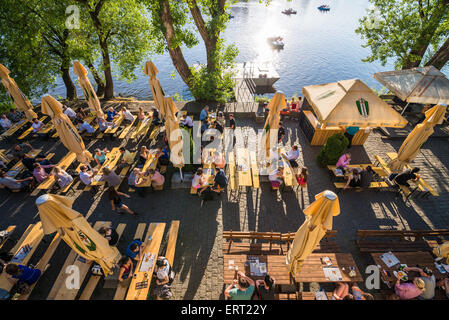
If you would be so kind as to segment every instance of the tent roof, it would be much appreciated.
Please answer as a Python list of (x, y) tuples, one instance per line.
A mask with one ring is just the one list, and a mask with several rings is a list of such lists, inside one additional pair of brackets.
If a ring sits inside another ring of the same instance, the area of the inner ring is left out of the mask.
[(434, 67), (432, 65), (427, 67), (421, 67), (403, 70), (375, 73), (374, 78), (381, 83), (402, 100), (413, 103), (432, 104), (449, 103), (449, 81), (444, 74)]
[(404, 127), (408, 122), (385, 102), (376, 95), (367, 85), (358, 79), (350, 79), (337, 82), (303, 87), (303, 93), (312, 107), (319, 121), (327, 126), (348, 126), (371, 127)]

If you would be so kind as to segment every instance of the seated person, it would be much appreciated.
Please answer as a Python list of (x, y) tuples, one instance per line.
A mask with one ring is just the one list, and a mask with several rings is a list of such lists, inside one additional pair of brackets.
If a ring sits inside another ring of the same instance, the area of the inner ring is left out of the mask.
[(349, 286), (347, 283), (339, 282), (338, 282), (337, 281), (335, 290), (333, 292), (332, 300), (343, 300), (349, 293)]
[(69, 117), (71, 121), (76, 119), (76, 113), (73, 109), (69, 108), (71, 107), (63, 106), (63, 113)]
[(197, 191), (202, 189), (204, 184), (204, 177), (202, 168), (199, 168), (195, 174), (192, 180), (192, 188), (196, 189)]
[(134, 122), (135, 118), (129, 110), (125, 107), (122, 108), (123, 117), (124, 115), (124, 120), (129, 123), (130, 123)]
[(94, 171), (89, 171), (89, 170), (88, 166), (84, 165), (83, 164), (80, 168), (80, 172), (79, 176), (81, 181), (87, 186), (91, 185), (92, 181), (92, 179), (96, 174), (98, 172)]
[(151, 153), (149, 149), (145, 146), (142, 146), (140, 152), (139, 156), (139, 160), (138, 167), (143, 167), (149, 158)]
[(119, 235), (116, 230), (110, 227), (100, 227), (100, 230), (99, 228), (98, 233), (108, 240), (109, 245), (111, 246), (115, 246), (117, 243), (119, 239)]
[(84, 119), (89, 115), (80, 107), (77, 109), (76, 116), (75, 120), (78, 121), (84, 121)]
[(424, 289), (422, 293), (418, 297), (418, 299), (423, 300), (431, 300), (433, 299), (435, 295), (436, 281), (435, 276), (434, 276), (432, 271), (428, 268), (420, 269), (422, 268), (416, 267), (406, 267), (403, 271), (409, 273), (407, 272), (411, 271), (419, 273), (420, 277), (419, 278), (423, 280), (424, 284)]
[(234, 279), (233, 284), (227, 287), (225, 291), (225, 296), (231, 300), (251, 300), (255, 288), (255, 284), (253, 280), (245, 275), (243, 272), (239, 271), (238, 270), (237, 279)]
[(117, 167), (121, 170), (123, 168), (131, 166), (134, 162), (134, 157), (132, 153), (127, 150), (123, 147), (120, 147), (120, 155), (121, 153), (120, 159), (120, 163)]
[(256, 280), (256, 286), (257, 290), (260, 300), (274, 300), (275, 298), (275, 279), (269, 275), (267, 274), (266, 273), (264, 280)]
[(351, 159), (351, 155), (348, 151), (341, 156), (340, 157), (336, 164), (336, 167), (341, 170), (345, 173), (349, 164), (350, 164)]
[(153, 107), (152, 110), (153, 111), (152, 118), (153, 119), (152, 122), (154, 125), (159, 125), (161, 122), (159, 118), (159, 112), (157, 108)]
[(194, 123), (193, 122), (193, 121), (190, 116), (187, 115), (184, 119), (184, 117), (182, 118), (181, 119), (180, 123), (181, 125), (186, 127), (190, 129), (193, 128)]
[(58, 166), (55, 166), (53, 169), (52, 174), (57, 182), (60, 188), (63, 189), (67, 186), (73, 182), (73, 177), (65, 171), (65, 170)]
[(106, 160), (106, 153), (110, 152), (106, 148), (102, 150), (101, 150), (98, 148), (94, 150), (94, 159), (96, 162), (98, 166), (102, 166), (103, 164)]
[(149, 169), (149, 174), (152, 184), (153, 187), (158, 187), (163, 186), (165, 181), (165, 177), (158, 171), (156, 171), (153, 169)]
[(305, 186), (307, 183), (308, 179), (308, 175), (307, 168), (305, 167), (303, 167), (300, 174), (296, 174), (296, 178), (298, 183), (301, 188)]
[(167, 258), (161, 256), (156, 260), (156, 264), (154, 272), (156, 276), (156, 283), (157, 287), (155, 288), (155, 292), (158, 300), (162, 300), (171, 296), (171, 292), (167, 292), (167, 287), (170, 283), (170, 279), (171, 267)]
[(394, 179), (394, 181), (396, 184), (405, 186), (409, 188), (410, 186), (409, 182), (407, 181), (411, 180), (415, 182), (419, 180), (419, 176), (417, 174), (420, 170), (419, 168), (415, 167), (412, 169), (408, 169), (397, 175)]
[(42, 165), (38, 163), (34, 163), (33, 167), (34, 165), (33, 175), (36, 180), (37, 183), (40, 183), (44, 181), (48, 178), (49, 174), (45, 169), (49, 169), (54, 167), (55, 166), (50, 164), (46, 165)]
[(113, 122), (109, 122), (102, 118), (98, 118), (98, 123), (100, 132), (103, 132), (109, 128), (111, 128), (115, 127), (115, 124)]
[(145, 113), (142, 107), (139, 107), (139, 111), (137, 116), (139, 121), (143, 121), (146, 117), (145, 118)]
[(40, 135), (43, 135), (38, 132), (40, 131), (45, 127), (44, 123), (36, 118), (34, 118), (32, 123), (33, 133)]
[(296, 102), (294, 97), (292, 97), (291, 101), (289, 106), (291, 111), (297, 111), (294, 109), (297, 109), (297, 102)]
[(214, 184), (212, 188), (212, 190), (218, 193), (220, 193), (220, 192), (219, 188), (224, 189), (225, 189), (228, 184), (228, 180), (223, 170), (219, 168), (215, 168), (215, 171)]
[(366, 188), (370, 187), (372, 181), (375, 174), (371, 166), (368, 166), (360, 172), (360, 186), (364, 188)]
[(216, 168), (223, 169), (225, 168), (226, 163), (225, 158), (223, 154), (217, 151), (214, 152), (213, 164), (214, 164)]
[(129, 244), (126, 250), (126, 256), (127, 256), (134, 260), (139, 261), (143, 256), (143, 251), (145, 247), (145, 243), (144, 243), (138, 239), (136, 239)]
[(6, 187), (11, 190), (22, 190), (24, 189), (33, 183), (33, 177), (29, 177), (22, 179), (16, 179), (8, 176), (6, 171), (0, 170), (0, 184), (5, 186)]
[(19, 160), (23, 154), (24, 156), (35, 149), (28, 143), (22, 143), (20, 144), (16, 144), (13, 149), (12, 154), (14, 157), (14, 158)]
[(345, 186), (344, 185), (344, 189), (346, 189), (350, 187), (353, 188), (360, 187), (361, 185), (361, 175), (358, 169), (353, 169), (347, 178), (347, 182)]
[(22, 281), (31, 286), (38, 280), (41, 274), (41, 270), (39, 269), (31, 268), (24, 265), (18, 265), (14, 263), (7, 264), (5, 269), (6, 273), (11, 276), (8, 280), (15, 285), (18, 281)]
[(132, 274), (134, 265), (132, 259), (128, 256), (123, 256), (119, 262), (118, 264), (120, 269), (118, 278), (119, 282), (122, 282), (127, 279), (130, 279), (130, 275)]
[(77, 122), (77, 125), (79, 129), (80, 133), (84, 133), (85, 130), (88, 134), (92, 134), (96, 131), (95, 130), (86, 120), (81, 121), (83, 122)]
[(293, 168), (299, 167), (296, 161), (299, 157), (300, 153), (299, 149), (297, 145), (293, 145), (291, 150), (287, 152), (286, 157), (292, 167)]
[(119, 116), (116, 110), (115, 111), (113, 107), (110, 107), (107, 112), (107, 116), (106, 121), (112, 122), (113, 120)]
[(212, 126), (212, 128), (217, 130), (222, 134), (224, 130), (223, 126), (219, 123), (220, 122), (215, 121)]
[(271, 182), (272, 188), (279, 188), (283, 182), (283, 169), (284, 168), (280, 167), (279, 168), (273, 171), (268, 177), (270, 182)]
[(282, 122), (279, 122), (278, 137), (278, 143), (282, 143), (280, 142), (284, 139), (285, 135), (285, 128), (284, 130)]
[(401, 282), (400, 278), (398, 278), (394, 288), (395, 292), (395, 293), (399, 298), (401, 300), (408, 300), (416, 298), (422, 294), (425, 290), (425, 282), (420, 278), (418, 277), (413, 280), (413, 282), (401, 283)]
[(169, 152), (167, 147), (162, 148), (158, 146), (156, 156), (158, 159), (158, 167), (165, 166), (167, 166), (169, 163)]
[(7, 118), (5, 114), (2, 114), (0, 117), (0, 124), (5, 131), (12, 127), (12, 122)]
[(18, 111), (19, 110), (15, 108), (11, 110), (8, 118), (13, 122), (16, 123), (24, 119), (25, 116), (24, 115), (22, 112)]
[(445, 291), (446, 295), (446, 296), (449, 300), (449, 278), (445, 278), (438, 281), (437, 286), (441, 288)]
[(200, 121), (205, 122), (207, 119), (209, 115), (209, 106), (205, 106), (202, 110), (200, 114), (200, 118), (199, 116)]
[(209, 121), (206, 119), (202, 124), (200, 130), (201, 130), (201, 134), (205, 134), (204, 133), (209, 127)]
[(129, 187), (133, 188), (134, 189), (136, 188), (136, 184), (138, 183), (141, 172), (139, 168), (134, 168), (131, 172), (128, 177), (128, 183)]
[(358, 284), (353, 283), (351, 286), (352, 295), (351, 293), (349, 293), (342, 299), (345, 300), (374, 300), (373, 296), (371, 294), (363, 292), (357, 285)]

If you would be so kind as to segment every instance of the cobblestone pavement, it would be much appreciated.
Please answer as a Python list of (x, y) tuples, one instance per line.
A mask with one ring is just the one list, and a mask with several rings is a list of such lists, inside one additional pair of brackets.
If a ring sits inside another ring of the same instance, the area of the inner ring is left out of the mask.
[[(124, 202), (139, 213), (138, 218), (112, 213), (106, 194), (98, 194), (95, 199), (90, 193), (76, 189), (74, 209), (88, 216), (89, 221), (105, 220), (112, 221), (114, 226), (121, 222), (128, 223), (119, 246), (122, 253), (132, 239), (138, 222), (167, 222), (166, 234), (171, 221), (178, 218), (181, 222), (173, 269), (176, 273), (173, 289), (175, 299), (223, 299), (223, 281), (222, 230), (293, 232), (305, 221), (302, 211), (312, 200), (315, 195), (326, 189), (334, 190), (331, 178), (326, 170), (318, 167), (315, 160), (320, 147), (310, 147), (295, 121), (287, 120), (283, 122), (288, 134), (283, 142), (286, 147), (299, 143), (301, 149), (300, 166), (308, 167), (310, 177), (308, 185), (303, 191), (278, 194), (271, 192), (268, 183), (262, 183), (259, 192), (242, 193), (238, 200), (222, 193), (218, 200), (205, 202), (201, 209), (199, 197), (189, 195), (189, 189), (166, 190), (148, 195), (143, 199), (134, 194)], [(413, 164), (421, 168), (420, 174), (440, 193), (440, 197), (415, 200), (406, 203), (401, 199), (396, 199), (391, 192), (356, 192), (346, 191), (339, 193), (341, 214), (334, 219), (334, 229), (338, 230), (337, 240), (343, 252), (352, 252), (360, 271), (370, 262), (368, 257), (360, 255), (353, 241), (357, 229), (414, 229), (447, 228), (449, 220), (449, 169), (449, 150), (447, 141), (429, 139)], [(18, 226), (17, 234), (21, 234), (29, 223), (38, 221), (35, 203), (36, 196), (28, 196), (24, 199), (23, 194), (0, 192), (1, 228), (13, 224)], [(354, 163), (374, 162), (374, 155), (379, 154), (386, 158), (385, 153), (398, 150), (402, 141), (384, 141), (379, 133), (373, 132), (363, 147), (355, 146), (351, 149)], [(69, 251), (67, 246), (62, 243), (51, 261), (51, 266), (33, 291), (32, 298), (45, 300)], [(255, 137), (256, 130), (262, 128), (263, 124), (256, 124), (253, 120), (236, 119), (241, 132), (237, 140), (237, 145), (248, 144), (251, 149), (256, 148)], [(46, 142), (32, 141), (33, 146), (42, 146), (46, 152), (53, 146), (56, 162), (67, 152), (60, 143), (55, 147), (53, 141)], [(90, 151), (97, 147), (125, 145), (134, 150), (138, 145), (122, 141), (102, 142), (93, 141), (89, 146)], [(92, 299), (111, 299), (114, 293), (113, 289), (103, 289), (101, 282)], [(43, 253), (47, 243), (39, 247), (31, 262), (35, 263)], [(166, 239), (165, 235), (161, 251), (165, 251)]]

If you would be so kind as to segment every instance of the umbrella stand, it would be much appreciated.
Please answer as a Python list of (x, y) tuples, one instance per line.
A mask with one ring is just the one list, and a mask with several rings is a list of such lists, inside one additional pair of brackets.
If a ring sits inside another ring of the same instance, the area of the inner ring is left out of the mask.
[(407, 102), (406, 106), (404, 108), (401, 113), (402, 116), (403, 114), (407, 108), (409, 104), (409, 102)]
[(179, 169), (181, 180), (183, 183), (184, 181), (182, 172), (182, 168), (179, 168)]

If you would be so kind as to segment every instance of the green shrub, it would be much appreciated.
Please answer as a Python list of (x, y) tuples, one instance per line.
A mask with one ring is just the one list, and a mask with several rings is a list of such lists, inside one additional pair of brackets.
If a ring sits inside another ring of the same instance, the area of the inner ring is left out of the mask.
[(15, 105), (10, 101), (1, 101), (0, 104), (0, 114), (7, 113), (12, 109), (15, 109)]
[(317, 162), (321, 167), (325, 167), (328, 165), (335, 165), (340, 157), (345, 151), (348, 147), (349, 143), (348, 139), (341, 133), (337, 133), (328, 138), (317, 157)]
[(187, 134), (190, 138), (190, 164), (185, 164), (183, 168), (182, 169), (183, 172), (192, 172), (194, 171), (193, 158), (194, 142), (192, 136), (189, 131), (183, 128), (180, 129), (184, 131), (183, 135), (183, 139)]

